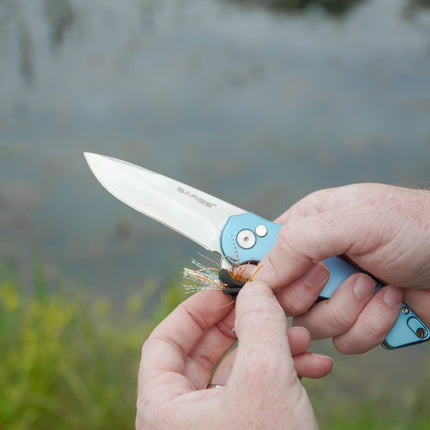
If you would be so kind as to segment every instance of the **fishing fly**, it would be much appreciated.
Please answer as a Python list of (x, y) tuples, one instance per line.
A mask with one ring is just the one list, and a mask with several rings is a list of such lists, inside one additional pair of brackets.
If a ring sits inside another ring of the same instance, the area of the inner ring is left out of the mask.
[(194, 293), (203, 290), (221, 290), (224, 294), (228, 294), (235, 300), (239, 292), (246, 282), (252, 281), (256, 274), (261, 267), (260, 265), (250, 276), (251, 270), (249, 266), (253, 263), (241, 264), (239, 261), (233, 262), (229, 258), (229, 269), (222, 267), (222, 262), (219, 268), (209, 267), (205, 266), (193, 258), (191, 261), (195, 268), (183, 268), (183, 275), (184, 279), (192, 282), (182, 285), (187, 293)]

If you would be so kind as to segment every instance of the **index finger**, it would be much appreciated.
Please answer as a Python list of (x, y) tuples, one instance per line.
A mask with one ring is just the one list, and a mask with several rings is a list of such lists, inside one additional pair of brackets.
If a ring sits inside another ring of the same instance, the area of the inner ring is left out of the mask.
[[(143, 346), (141, 362), (139, 373), (139, 392), (145, 384), (145, 388), (153, 384), (160, 387), (170, 383), (175, 384), (176, 395), (178, 391), (186, 392), (195, 388), (184, 374), (185, 370), (185, 359), (195, 345), (208, 329), (223, 319), (231, 311), (231, 306), (226, 306), (231, 302), (231, 298), (217, 291), (201, 291), (184, 301), (167, 317), (156, 327)], [(163, 377), (163, 384), (159, 384), (159, 377)]]
[[(293, 220), (282, 226), (274, 245), (261, 262), (261, 267), (254, 279), (263, 281), (276, 289), (287, 285), (296, 280), (308, 270), (313, 262), (326, 260), (331, 257), (347, 254), (351, 257), (356, 256), (364, 256), (372, 252), (388, 240), (383, 237), (381, 230), (376, 228), (377, 224), (374, 219), (374, 214), (372, 210), (363, 211), (358, 214), (356, 208), (347, 205), (335, 211), (323, 212), (313, 215)], [(371, 271), (375, 276), (388, 281), (385, 277), (386, 273)]]

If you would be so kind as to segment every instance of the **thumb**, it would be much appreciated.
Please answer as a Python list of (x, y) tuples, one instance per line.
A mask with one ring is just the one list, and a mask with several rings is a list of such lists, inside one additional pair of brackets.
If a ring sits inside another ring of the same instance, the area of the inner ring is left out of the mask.
[(287, 335), (287, 319), (280, 305), (269, 286), (261, 282), (254, 281), (245, 285), (241, 290), (237, 299), (235, 329), (239, 342), (236, 359), (229, 382), (242, 392), (246, 399), (251, 394), (267, 397), (268, 393), (279, 393), (291, 389), (291, 385), (300, 385), (289, 346)]

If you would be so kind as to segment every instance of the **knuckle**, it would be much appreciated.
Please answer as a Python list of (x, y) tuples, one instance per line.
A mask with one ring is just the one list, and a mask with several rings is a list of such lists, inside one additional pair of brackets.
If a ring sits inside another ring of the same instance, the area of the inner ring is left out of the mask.
[(282, 288), (277, 295), (277, 298), (282, 307), (287, 315), (297, 317), (306, 314), (312, 306), (317, 298), (315, 292), (305, 288), (302, 288), (302, 283), (295, 283), (289, 287)]
[(382, 342), (385, 338), (390, 328), (383, 322), (381, 322), (373, 318), (365, 318), (360, 321), (360, 326), (357, 325), (354, 330), (333, 338), (333, 343), (337, 350), (343, 354), (350, 354), (365, 353)]
[(360, 352), (355, 349), (354, 348), (348, 340), (342, 337), (334, 337), (333, 340), (333, 344), (338, 351), (343, 354), (347, 355), (356, 353)]
[(216, 324), (216, 326), (221, 333), (225, 336), (228, 337), (235, 338), (236, 336), (234, 333), (232, 324), (227, 322), (225, 319), (223, 319)]
[(284, 300), (283, 302), (285, 311), (288, 316), (298, 316), (303, 314), (308, 310), (309, 306), (300, 299), (296, 297), (295, 297), (290, 300)]
[(277, 241), (283, 256), (290, 255), (302, 259), (309, 260), (308, 256), (307, 256), (300, 250), (305, 249), (309, 249), (308, 237), (303, 231), (300, 224), (296, 222), (291, 222), (283, 225), (279, 233)]
[(366, 318), (365, 321), (367, 328), (368, 335), (379, 342), (383, 340), (388, 332), (390, 327), (381, 319), (371, 318)]
[(329, 308), (329, 312), (328, 317), (329, 325), (334, 333), (337, 335), (345, 332), (349, 330), (354, 325), (355, 319), (349, 311), (341, 309), (336, 307), (334, 308)]

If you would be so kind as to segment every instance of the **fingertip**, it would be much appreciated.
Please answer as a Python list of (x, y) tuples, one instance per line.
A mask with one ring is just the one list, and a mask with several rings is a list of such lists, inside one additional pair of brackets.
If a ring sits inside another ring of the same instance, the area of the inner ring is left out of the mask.
[(354, 275), (354, 282), (355, 281), (353, 286), (352, 291), (356, 299), (360, 302), (365, 302), (369, 301), (374, 294), (375, 288), (375, 282), (369, 275), (362, 273)]
[(289, 337), (292, 333), (295, 336), (303, 338), (309, 338), (307, 339), (311, 340), (311, 335), (308, 329), (300, 325), (294, 325), (289, 328), (288, 333)]
[(323, 377), (329, 374), (332, 370), (334, 365), (334, 361), (331, 357), (324, 355), (316, 353), (311, 353), (316, 363), (316, 366), (319, 371), (317, 375), (318, 378)]
[(325, 355), (313, 353), (321, 363), (325, 364), (326, 368), (328, 370), (327, 374), (328, 373), (332, 370), (334, 363), (334, 361), (332, 357)]
[(311, 335), (309, 331), (305, 328), (300, 326), (290, 327), (287, 330), (287, 334), (290, 346), (290, 350), (293, 356), (305, 352), (310, 347), (311, 341)]
[(321, 290), (327, 282), (330, 276), (330, 271), (326, 263), (322, 262), (314, 262), (302, 277), (303, 282), (308, 286), (312, 288), (320, 289)]
[(334, 361), (331, 357), (323, 355), (317, 354), (316, 360), (318, 360), (320, 364), (320, 373), (319, 377), (323, 377), (329, 374), (332, 370), (334, 365)]
[(268, 251), (270, 252), (264, 257), (255, 270), (251, 278), (255, 281), (263, 282), (268, 285), (274, 285), (277, 277), (276, 269), (272, 263), (270, 255), (272, 251)]
[(330, 277), (330, 272), (328, 266), (323, 262), (313, 262), (304, 275), (287, 285), (276, 290), (276, 295), (282, 307), (289, 316), (297, 316), (307, 313), (317, 300)]
[(327, 356), (309, 352), (307, 352), (293, 358), (297, 372), (300, 377), (304, 377), (314, 379), (322, 378), (330, 373), (333, 367), (333, 359)]
[(384, 286), (383, 300), (386, 304), (392, 308), (397, 308), (401, 306), (402, 298), (402, 292), (400, 288), (390, 285), (385, 287)]
[(274, 298), (273, 292), (269, 285), (262, 281), (258, 280), (254, 280), (245, 284), (241, 289), (238, 296), (239, 297), (259, 295), (268, 296), (266, 297)]

